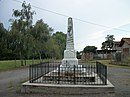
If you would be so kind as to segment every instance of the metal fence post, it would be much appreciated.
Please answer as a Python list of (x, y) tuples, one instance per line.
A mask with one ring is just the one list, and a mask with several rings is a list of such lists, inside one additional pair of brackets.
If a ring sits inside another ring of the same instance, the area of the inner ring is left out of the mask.
[(60, 65), (58, 65), (58, 84), (60, 84)]
[(105, 85), (107, 85), (107, 66), (105, 66)]
[(31, 65), (29, 65), (29, 81), (31, 84)]
[[(99, 62), (96, 62), (96, 68), (95, 65), (87, 64), (89, 65), (82, 65), (82, 67), (79, 66), (79, 68), (77, 65), (73, 65), (73, 67), (66, 67), (64, 68), (60, 67), (60, 64), (58, 65), (47, 62), (42, 63), (44, 64), (37, 64), (29, 65), (29, 82), (32, 83), (36, 82), (40, 83), (44, 82), (47, 83), (49, 82), (59, 84), (85, 84), (89, 85), (94, 84), (98, 84), (107, 85), (107, 66)], [(93, 75), (94, 76), (94, 78), (97, 77), (101, 79), (94, 79), (96, 80), (97, 83), (94, 83), (93, 79)], [(84, 68), (86, 68), (86, 73), (83, 73), (82, 70)], [(54, 75), (53, 72), (55, 70), (58, 72), (54, 72)], [(90, 73), (90, 77), (89, 75)], [(93, 74), (94, 72), (94, 75)]]
[(76, 81), (75, 78), (75, 64), (74, 67), (74, 84), (76, 84), (75, 81)]

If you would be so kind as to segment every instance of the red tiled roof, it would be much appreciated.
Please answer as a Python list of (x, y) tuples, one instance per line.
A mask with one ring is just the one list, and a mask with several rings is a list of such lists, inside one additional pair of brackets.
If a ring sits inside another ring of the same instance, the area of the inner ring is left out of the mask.
[(122, 46), (124, 43), (125, 42), (130, 45), (130, 38), (122, 38), (120, 42), (120, 45), (118, 46)]

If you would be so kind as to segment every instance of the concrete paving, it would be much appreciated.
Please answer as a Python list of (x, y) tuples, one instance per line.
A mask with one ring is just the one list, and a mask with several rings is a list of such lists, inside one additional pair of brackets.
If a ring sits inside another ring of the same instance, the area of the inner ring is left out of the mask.
[[(55, 93), (60, 94), (58, 93), (63, 94), (72, 94), (70, 95), (74, 94), (78, 94), (79, 96), (79, 94), (83, 95), (81, 94), (100, 93), (114, 93), (114, 86), (108, 81), (107, 80), (108, 84), (106, 85), (72, 85), (56, 84), (50, 84), (36, 83), (32, 83), (26, 82), (22, 84), (22, 87), (21, 92), (24, 93), (28, 93), (32, 92), (30, 93), (35, 92), (36, 94), (36, 92), (41, 93), (45, 93), (45, 94), (49, 92), (47, 91), (50, 91), (49, 94), (55, 94), (53, 93), (57, 94)], [(78, 92), (79, 91), (81, 92)]]

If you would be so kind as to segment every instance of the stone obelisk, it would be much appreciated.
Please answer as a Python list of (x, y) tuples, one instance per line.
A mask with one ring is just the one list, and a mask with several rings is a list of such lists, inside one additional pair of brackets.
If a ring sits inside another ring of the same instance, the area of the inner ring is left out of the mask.
[(66, 46), (66, 50), (64, 50), (64, 57), (62, 61), (62, 66), (65, 67), (73, 67), (74, 65), (78, 65), (78, 59), (76, 57), (76, 52), (74, 48), (74, 44), (73, 31), (73, 21), (71, 17), (69, 17), (68, 20), (67, 34)]

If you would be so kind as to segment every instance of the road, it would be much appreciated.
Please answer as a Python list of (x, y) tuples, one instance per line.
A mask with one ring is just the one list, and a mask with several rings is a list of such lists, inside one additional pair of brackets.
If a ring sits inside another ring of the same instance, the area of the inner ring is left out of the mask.
[(11, 87), (16, 85), (21, 82), (25, 80), (27, 80), (28, 76), (28, 68), (22, 68), (24, 69), (20, 69), (8, 71), (0, 72), (0, 92), (1, 92)]
[(44, 93), (38, 94), (31, 93), (27, 94), (21, 94), (20, 92), (20, 88), (21, 82), (27, 81), (28, 77), (28, 68), (21, 69), (17, 70), (8, 71), (4, 72), (0, 72), (0, 97), (130, 97), (130, 69), (116, 68), (109, 67), (108, 70), (108, 78), (111, 83), (115, 86), (115, 93), (113, 94), (96, 94), (80, 95), (66, 95), (50, 94), (42, 94)]

